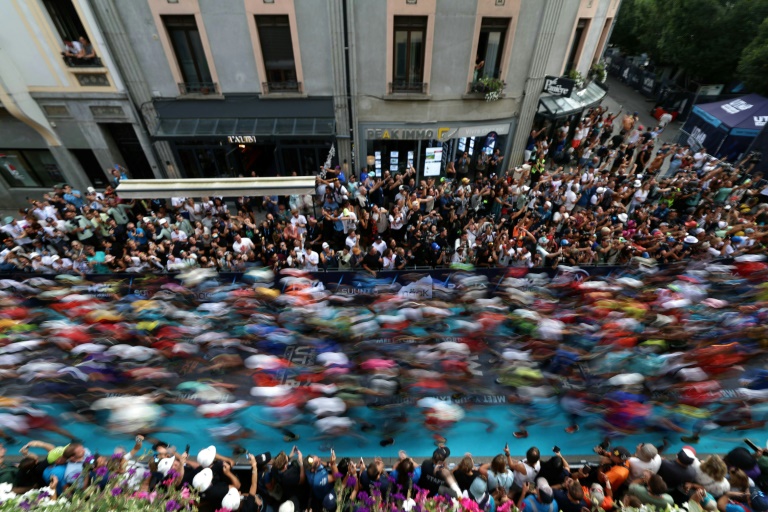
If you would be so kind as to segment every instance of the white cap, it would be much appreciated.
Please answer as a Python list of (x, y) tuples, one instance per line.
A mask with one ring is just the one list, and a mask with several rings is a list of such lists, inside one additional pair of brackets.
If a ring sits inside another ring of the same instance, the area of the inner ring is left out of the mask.
[(230, 488), (228, 492), (223, 499), (221, 505), (223, 508), (231, 511), (240, 509), (241, 497), (239, 492), (235, 488)]
[(162, 225), (166, 225), (168, 222), (169, 221), (165, 218), (162, 218), (158, 220), (158, 223)]
[(94, 194), (96, 192), (94, 187), (87, 187), (87, 192), (90, 194)]
[(204, 449), (200, 450), (197, 457), (197, 462), (204, 468), (210, 467), (215, 459), (216, 453), (216, 447), (212, 445)]
[(27, 256), (31, 259), (42, 256), (40, 254), (36, 252), (33, 252), (31, 253)]
[(617, 216), (620, 222), (625, 223), (627, 222), (628, 217), (626, 213), (621, 213)]
[(295, 508), (293, 502), (291, 501), (286, 501), (279, 507), (278, 512), (295, 512)]
[(604, 194), (605, 192), (605, 188), (603, 187), (599, 187), (596, 189), (596, 193), (599, 195), (600, 194)]
[(157, 465), (158, 470), (163, 476), (167, 476), (172, 467), (173, 463), (175, 459), (173, 456), (169, 458), (164, 458), (159, 461)]
[(688, 244), (694, 244), (698, 243), (699, 240), (695, 237), (691, 235), (687, 236), (686, 236), (683, 241)]
[(323, 242), (322, 247), (323, 248), (325, 249), (330, 247), (328, 243), (327, 242)]
[(193, 479), (192, 486), (199, 492), (204, 492), (211, 486), (213, 477), (212, 470), (209, 468), (205, 468), (196, 475)]

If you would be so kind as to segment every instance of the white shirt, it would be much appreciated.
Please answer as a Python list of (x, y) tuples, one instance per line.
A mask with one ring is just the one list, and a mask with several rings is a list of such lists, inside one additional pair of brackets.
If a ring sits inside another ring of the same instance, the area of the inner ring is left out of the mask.
[(526, 470), (526, 474), (519, 473), (518, 471), (514, 471), (514, 484), (520, 489), (525, 482), (533, 483), (535, 478), (539, 471), (541, 466), (539, 461), (536, 463), (534, 467), (529, 466), (526, 461), (521, 461), (524, 465)]
[(380, 255), (383, 255), (387, 247), (387, 245), (383, 240), (380, 242), (375, 242), (372, 244), (374, 248), (378, 251)]
[(662, 462), (661, 457), (657, 454), (651, 461), (645, 462), (636, 457), (630, 457), (629, 459), (630, 479), (642, 478), (645, 470), (651, 471), (654, 475), (657, 473)]
[(311, 250), (305, 254), (304, 265), (304, 269), (310, 271), (318, 271), (319, 256), (317, 252)]
[(183, 242), (187, 240), (188, 236), (187, 235), (184, 231), (179, 230), (177, 231), (175, 230), (171, 232), (171, 237), (172, 241), (176, 242), (177, 241)]
[(241, 237), (240, 241), (235, 241), (233, 244), (233, 248), (234, 252), (238, 253), (245, 252), (241, 250), (245, 247), (245, 251), (252, 250), (255, 246), (251, 239), (246, 237)]
[(344, 228), (344, 233), (346, 234), (351, 230), (356, 229), (357, 225), (357, 217), (355, 213), (349, 210), (347, 215), (342, 215), (348, 219), (343, 220)]
[(392, 215), (389, 216), (390, 226), (391, 230), (398, 230), (402, 228), (404, 224), (404, 218), (402, 214), (401, 214), (396, 217)]
[(568, 190), (565, 194), (565, 207), (568, 212), (572, 211), (578, 201), (578, 197), (576, 193), (572, 190)]
[(296, 227), (298, 232), (299, 236), (303, 235), (306, 231), (307, 220), (304, 215), (299, 214), (297, 217), (291, 216), (291, 224)]

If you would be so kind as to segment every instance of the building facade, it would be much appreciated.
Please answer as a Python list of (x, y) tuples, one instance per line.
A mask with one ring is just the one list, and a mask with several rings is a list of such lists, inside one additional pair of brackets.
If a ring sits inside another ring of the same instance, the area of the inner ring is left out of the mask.
[[(400, 171), (413, 162), (421, 176), (442, 174), (447, 162), (466, 152), (476, 161), (497, 150), (504, 158), (503, 169), (519, 161), (543, 94), (545, 78), (577, 70), (585, 76), (604, 49), (621, 0), (0, 0), (3, 45), (0, 49), (0, 131), (5, 159), (16, 159), (16, 173), (0, 167), (0, 189), (47, 187), (57, 180), (80, 186), (104, 186), (107, 170), (115, 163), (128, 167), (134, 177), (198, 178), (202, 177), (312, 175), (327, 161), (356, 170), (367, 166), (371, 172)], [(69, 60), (61, 56), (62, 42), (81, 33), (92, 42), (98, 61)], [(505, 83), (497, 101), (486, 101), (486, 94), (499, 82)]]
[[(136, 176), (154, 177), (153, 164), (157, 168), (148, 137), (119, 73), (88, 2), (83, 0), (0, 0), (0, 92), (0, 199), (5, 210), (27, 206), (26, 196), (37, 197), (56, 183), (67, 182), (82, 190), (90, 186), (102, 188), (108, 184), (110, 169), (115, 165), (129, 167)], [(69, 49), (88, 49), (80, 59), (70, 50), (71, 56), (63, 55), (65, 40), (75, 41)]]

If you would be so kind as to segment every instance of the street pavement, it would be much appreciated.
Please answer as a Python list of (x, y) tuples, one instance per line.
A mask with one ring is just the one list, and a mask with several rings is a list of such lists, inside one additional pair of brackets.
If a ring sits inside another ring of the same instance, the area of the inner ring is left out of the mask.
[[(652, 117), (650, 113), (651, 109), (655, 106), (654, 100), (646, 98), (643, 94), (617, 79), (613, 77), (609, 76), (607, 80), (608, 92), (601, 105), (608, 107), (609, 112), (617, 113), (621, 109), (624, 113), (628, 113), (638, 112), (641, 124), (645, 127), (653, 127), (658, 125), (658, 120)], [(683, 123), (676, 121), (669, 124), (659, 138), (663, 142), (676, 142), (679, 131), (682, 127)], [(620, 122), (613, 125), (620, 125)]]

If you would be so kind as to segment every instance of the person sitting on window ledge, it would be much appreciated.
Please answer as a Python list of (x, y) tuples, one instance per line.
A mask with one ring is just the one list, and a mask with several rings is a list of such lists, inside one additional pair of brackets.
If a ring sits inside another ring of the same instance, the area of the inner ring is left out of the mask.
[(61, 52), (68, 64), (71, 65), (73, 58), (77, 58), (79, 54), (83, 51), (82, 45), (77, 41), (72, 41), (68, 39), (63, 40), (64, 47), (64, 51)]
[(78, 58), (81, 64), (87, 64), (91, 65), (96, 63), (96, 56), (95, 51), (93, 46), (86, 38), (81, 36), (79, 39), (79, 42), (81, 46), (81, 51), (77, 54), (77, 58)]

